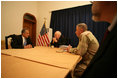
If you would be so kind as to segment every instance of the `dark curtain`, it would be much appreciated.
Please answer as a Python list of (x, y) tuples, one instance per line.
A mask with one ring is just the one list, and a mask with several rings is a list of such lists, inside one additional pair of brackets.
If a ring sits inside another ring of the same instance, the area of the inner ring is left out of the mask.
[(52, 12), (51, 19), (50, 27), (53, 29), (53, 34), (54, 36), (54, 32), (58, 30), (62, 32), (62, 35), (67, 38), (70, 39), (70, 44), (74, 47), (76, 47), (77, 46), (79, 41), (75, 33), (76, 29), (76, 25), (80, 23), (86, 23), (88, 26), (88, 30), (92, 32), (95, 36), (99, 42), (100, 43), (104, 34), (104, 33), (106, 29), (109, 25), (109, 23), (103, 22), (93, 22), (92, 19), (91, 6), (93, 5), (84, 5), (86, 6), (81, 6), (72, 8), (66, 9), (55, 11)]

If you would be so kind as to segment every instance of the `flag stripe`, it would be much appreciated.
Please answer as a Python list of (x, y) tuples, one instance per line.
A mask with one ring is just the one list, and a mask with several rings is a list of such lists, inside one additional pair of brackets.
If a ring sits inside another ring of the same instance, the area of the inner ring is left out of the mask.
[(44, 35), (42, 37), (43, 46), (45, 46)]
[(38, 43), (40, 47), (41, 45), (41, 43), (38, 36)]
[(44, 46), (43, 45), (40, 34), (39, 35), (39, 41), (41, 42), (40, 46)]
[(37, 40), (38, 40), (38, 45), (41, 46), (41, 42), (39, 40), (39, 36)]
[(46, 33), (46, 39), (49, 47), (50, 42), (48, 37)]
[(44, 45), (48, 46), (50, 42), (48, 37), (47, 34), (47, 33), (42, 36), (40, 35), (39, 34), (38, 41), (39, 46), (44, 46)]
[(38, 40), (38, 44), (36, 45), (43, 46), (49, 46), (50, 42), (48, 37), (48, 33), (46, 27), (45, 26), (45, 22), (44, 22), (43, 26), (39, 35), (37, 39)]
[(40, 45), (39, 37), (37, 38), (38, 42), (39, 43), (37, 43), (39, 47)]
[(40, 36), (39, 34), (38, 39), (39, 46), (41, 46)]
[(48, 36), (48, 32), (46, 35), (46, 37), (48, 41), (49, 44), (50, 42)]
[(40, 34), (42, 45), (43, 47), (44, 45), (43, 38)]
[(46, 44), (48, 47), (48, 43), (46, 39), (48, 39), (46, 37), (46, 33), (44, 36)]

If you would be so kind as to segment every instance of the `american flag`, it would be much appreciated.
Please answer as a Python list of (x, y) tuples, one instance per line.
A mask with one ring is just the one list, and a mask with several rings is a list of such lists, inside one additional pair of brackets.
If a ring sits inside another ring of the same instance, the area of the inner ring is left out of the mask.
[(48, 33), (46, 27), (45, 28), (45, 23), (44, 23), (42, 28), (40, 34), (39, 34), (37, 39), (38, 41), (37, 45), (40, 46), (49, 46), (50, 42), (48, 37)]

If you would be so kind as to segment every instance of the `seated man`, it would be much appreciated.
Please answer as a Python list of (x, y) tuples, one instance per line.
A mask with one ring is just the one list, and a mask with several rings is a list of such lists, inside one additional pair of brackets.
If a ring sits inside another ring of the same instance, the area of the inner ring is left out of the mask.
[(77, 37), (79, 38), (79, 43), (77, 47), (78, 48), (71, 48), (73, 47), (69, 45), (67, 49), (67, 51), (74, 54), (81, 55), (82, 56), (82, 60), (77, 64), (75, 68), (72, 72), (72, 76), (75, 77), (80, 77), (83, 73), (84, 71), (87, 67), (91, 60), (95, 54), (99, 47), (99, 44), (97, 40), (93, 34), (89, 31), (87, 31), (87, 25), (85, 23), (81, 23), (77, 25), (76, 26), (76, 32), (75, 32)]
[(29, 36), (29, 30), (28, 29), (24, 29), (21, 31), (22, 35), (19, 35), (15, 36), (15, 37), (12, 43), (11, 42), (12, 48), (32, 48), (33, 46)]
[(51, 45), (54, 45), (54, 47), (59, 47), (61, 45), (68, 45), (68, 41), (65, 37), (64, 39), (64, 36), (62, 36), (60, 31), (56, 31), (52, 40)]

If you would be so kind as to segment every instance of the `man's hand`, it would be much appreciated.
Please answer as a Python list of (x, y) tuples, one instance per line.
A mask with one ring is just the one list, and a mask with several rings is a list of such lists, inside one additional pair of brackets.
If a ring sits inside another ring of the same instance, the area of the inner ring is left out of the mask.
[(67, 50), (68, 53), (69, 51), (72, 47), (73, 46), (69, 45), (66, 50)]
[(28, 48), (32, 48), (32, 45), (30, 44), (25, 46), (24, 45), (24, 49)]
[(54, 36), (53, 38), (53, 43), (56, 42), (58, 42), (56, 38)]

